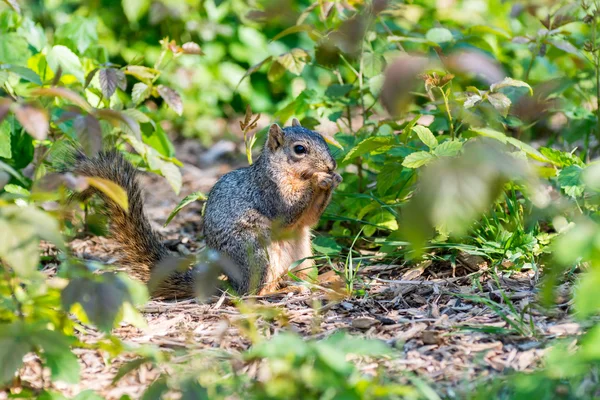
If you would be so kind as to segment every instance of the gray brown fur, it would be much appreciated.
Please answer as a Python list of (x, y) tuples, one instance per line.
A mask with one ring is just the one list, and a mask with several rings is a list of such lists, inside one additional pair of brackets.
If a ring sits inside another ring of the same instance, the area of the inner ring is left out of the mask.
[[(331, 198), (332, 191), (341, 181), (341, 176), (334, 172), (336, 164), (325, 141), (318, 133), (304, 128), (295, 120), (293, 126), (282, 129), (275, 124), (270, 127), (268, 139), (259, 157), (253, 165), (230, 172), (219, 179), (208, 195), (204, 218), (204, 232), (208, 247), (219, 251), (234, 262), (240, 273), (228, 278), (238, 294), (264, 293), (275, 289), (293, 261), (311, 256), (310, 227), (316, 224)], [(143, 209), (143, 199), (134, 168), (116, 152), (102, 154), (92, 159), (80, 158), (74, 172), (87, 176), (96, 176), (113, 181), (126, 189), (129, 197), (129, 214), (108, 199), (108, 209), (112, 222), (111, 232), (117, 241), (122, 244), (125, 255), (123, 261), (130, 269), (133, 276), (147, 282), (153, 267), (168, 255), (168, 251), (151, 227)], [(162, 297), (183, 297), (193, 295), (192, 274), (173, 275), (154, 295)], [(299, 156), (293, 149), (300, 144), (308, 151)], [(310, 266), (310, 260), (301, 264), (302, 268)]]

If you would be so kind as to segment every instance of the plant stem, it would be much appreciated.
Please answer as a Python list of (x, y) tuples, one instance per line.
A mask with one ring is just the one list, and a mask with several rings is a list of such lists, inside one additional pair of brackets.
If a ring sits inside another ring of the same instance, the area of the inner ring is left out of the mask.
[(451, 139), (454, 140), (455, 138), (454, 126), (452, 117), (449, 105), (448, 98), (442, 87), (438, 87), (442, 95), (446, 109), (447, 114), (449, 122), (450, 128)]

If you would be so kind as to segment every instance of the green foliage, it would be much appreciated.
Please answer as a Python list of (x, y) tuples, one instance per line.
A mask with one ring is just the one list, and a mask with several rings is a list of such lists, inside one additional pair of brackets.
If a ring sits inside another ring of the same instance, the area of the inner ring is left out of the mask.
[[(147, 301), (147, 288), (103, 265), (74, 260), (66, 244), (78, 229), (64, 217), (72, 208), (68, 195), (94, 186), (127, 210), (129, 201), (123, 189), (101, 179), (56, 175), (74, 143), (91, 156), (104, 148), (117, 148), (139, 168), (163, 175), (177, 194), (183, 182), (170, 136), (198, 136), (206, 145), (219, 134), (217, 119), (234, 120), (245, 114), (241, 126), (248, 164), (252, 164), (259, 112), (283, 123), (296, 116), (308, 128), (336, 127), (336, 136), (326, 135), (345, 178), (319, 226), (324, 232), (313, 241), (314, 250), (345, 280), (346, 295), (355, 296), (364, 259), (359, 252), (367, 249), (383, 260), (414, 259), (429, 251), (452, 253), (463, 244), (499, 269), (508, 260), (514, 269), (542, 266), (547, 283), (541, 294), (546, 301), (553, 298), (553, 285), (574, 270), (583, 271), (576, 281), (572, 304), (575, 316), (591, 325), (600, 308), (595, 289), (600, 282), (600, 166), (591, 160), (597, 156), (600, 137), (600, 47), (597, 36), (599, 12), (595, 4), (536, 2), (524, 8), (504, 1), (455, 1), (450, 6), (433, 2), (338, 1), (328, 2), (248, 2), (237, 0), (187, 2), (137, 0), (117, 2), (43, 1), (26, 8), (11, 0), (0, 7), (0, 291), (0, 385), (10, 384), (26, 353), (36, 352), (54, 379), (72, 383), (78, 379), (78, 363), (70, 348), (77, 344), (74, 332), (79, 321), (93, 324), (106, 334), (121, 321), (143, 325), (135, 306)], [(215, 362), (209, 378), (182, 372), (156, 380), (143, 397), (156, 399), (170, 389), (190, 398), (218, 398), (238, 392), (253, 398), (333, 398), (419, 397), (422, 393), (382, 375), (370, 378), (360, 375), (348, 357), (388, 356), (381, 343), (337, 336), (321, 341), (305, 341), (291, 334), (279, 334), (268, 342), (257, 342), (236, 361), (263, 363), (273, 378), (265, 383), (232, 373), (232, 362)], [(558, 346), (549, 356), (545, 368), (531, 375), (514, 375), (506, 388), (482, 387), (483, 396), (548, 397), (566, 387), (570, 396), (597, 364), (597, 326), (585, 334), (575, 354)], [(44, 240), (60, 250), (57, 260), (60, 284), (50, 284), (43, 273), (39, 245)], [(528, 336), (536, 333), (525, 320), (488, 300), (481, 303), (501, 314), (513, 332)], [(169, 357), (157, 351), (127, 366), (123, 374), (145, 363), (164, 364)], [(197, 191), (183, 199), (167, 219), (167, 224), (184, 206), (206, 197)], [(106, 339), (96, 345), (117, 354), (124, 350), (117, 340)], [(53, 398), (54, 392), (42, 392), (41, 397)]]

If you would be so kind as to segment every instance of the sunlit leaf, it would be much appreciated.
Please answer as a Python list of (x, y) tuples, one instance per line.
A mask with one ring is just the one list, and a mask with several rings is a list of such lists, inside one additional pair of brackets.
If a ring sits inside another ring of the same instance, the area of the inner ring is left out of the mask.
[(511, 104), (510, 100), (507, 96), (502, 93), (490, 93), (487, 98), (492, 105), (502, 116), (506, 117), (510, 108)]
[(427, 164), (434, 160), (435, 156), (433, 154), (423, 151), (419, 151), (410, 154), (403, 160), (402, 164), (404, 167), (411, 168), (415, 169)]
[(148, 83), (153, 81), (160, 75), (160, 71), (150, 68), (144, 66), (134, 65), (130, 65), (125, 68), (125, 73), (133, 76), (140, 80)]
[(133, 23), (137, 22), (140, 18), (146, 14), (149, 8), (150, 4), (150, 0), (122, 0), (123, 10), (128, 20)]
[(415, 125), (412, 129), (418, 136), (421, 141), (431, 149), (435, 149), (438, 145), (437, 140), (431, 131), (427, 127), (420, 125)]
[(431, 28), (426, 34), (426, 39), (429, 41), (440, 44), (441, 43), (451, 42), (453, 40), (453, 36), (451, 32), (445, 28)]
[(190, 204), (196, 201), (207, 201), (207, 196), (203, 193), (198, 191), (190, 194), (180, 201), (180, 202), (175, 208), (169, 215), (164, 225), (168, 225), (173, 218), (185, 207)]
[(493, 92), (497, 92), (499, 89), (507, 87), (523, 87), (528, 88), (531, 95), (533, 95), (533, 90), (530, 85), (525, 82), (508, 77), (507, 76), (504, 80), (498, 83), (492, 84), (489, 89)]
[(113, 201), (120, 207), (127, 212), (129, 208), (128, 202), (128, 198), (127, 193), (124, 188), (113, 182), (109, 180), (97, 177), (86, 177), (86, 181), (87, 181), (89, 185), (94, 187), (100, 191)]
[(296, 75), (300, 75), (306, 64), (310, 59), (310, 55), (304, 50), (299, 48), (295, 48), (289, 52), (282, 55), (277, 58), (277, 61), (286, 69)]
[(458, 154), (462, 148), (463, 144), (459, 141), (455, 140), (447, 140), (436, 147), (433, 151), (434, 154), (439, 157), (452, 157), (458, 155)]
[(46, 59), (49, 66), (56, 74), (60, 68), (64, 74), (70, 74), (76, 77), (81, 83), (85, 83), (83, 67), (77, 55), (71, 51), (68, 47), (61, 45), (56, 45), (48, 52)]
[(146, 84), (142, 82), (135, 83), (132, 89), (132, 100), (136, 106), (145, 100), (150, 96), (152, 89), (151, 87), (150, 87)]
[(343, 160), (344, 163), (370, 152), (376, 150), (383, 152), (390, 149), (396, 142), (396, 138), (393, 136), (373, 136), (375, 137), (370, 137), (362, 141), (348, 152)]
[(8, 159), (12, 158), (11, 145), (11, 125), (5, 121), (0, 123), (0, 157)]

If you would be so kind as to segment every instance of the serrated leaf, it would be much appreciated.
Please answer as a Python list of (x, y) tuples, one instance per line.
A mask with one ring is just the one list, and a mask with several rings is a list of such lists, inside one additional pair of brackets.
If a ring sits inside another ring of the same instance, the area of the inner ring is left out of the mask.
[(168, 87), (163, 85), (158, 85), (157, 90), (160, 95), (165, 101), (178, 115), (182, 115), (183, 111), (183, 105), (181, 97), (174, 89)]
[(395, 143), (397, 139), (393, 136), (373, 136), (375, 137), (370, 137), (362, 141), (348, 152), (342, 161), (345, 163), (355, 158), (371, 152), (377, 150), (381, 152), (388, 151)]
[(84, 110), (88, 112), (92, 112), (92, 108), (90, 104), (78, 94), (68, 89), (60, 87), (51, 87), (49, 88), (42, 88), (32, 91), (33, 95), (48, 97), (59, 97), (70, 101)]
[(365, 77), (370, 78), (378, 75), (382, 73), (384, 68), (384, 60), (382, 56), (373, 52), (367, 52), (363, 54), (362, 64), (363, 62), (363, 73)]
[(16, 105), (13, 109), (15, 116), (26, 132), (36, 139), (39, 140), (44, 140), (47, 136), (49, 128), (49, 120), (46, 111), (29, 105)]
[(94, 18), (88, 18), (81, 16), (73, 16), (69, 22), (59, 25), (55, 32), (55, 36), (59, 43), (63, 43), (71, 45), (71, 47), (83, 55), (87, 49), (98, 42), (97, 25), (97, 20)]
[(277, 61), (287, 70), (291, 72), (296, 75), (300, 75), (306, 64), (310, 59), (310, 55), (304, 50), (299, 48), (295, 48), (289, 52), (282, 55), (278, 57)]
[(415, 125), (412, 129), (418, 136), (421, 141), (431, 149), (435, 149), (438, 145), (437, 140), (433, 134), (428, 128), (421, 125)]
[(496, 92), (500, 89), (506, 87), (524, 87), (528, 88), (531, 95), (533, 95), (533, 90), (530, 85), (525, 82), (508, 77), (507, 76), (504, 80), (498, 83), (493, 84), (489, 87), (491, 92)]
[(57, 73), (60, 68), (64, 74), (69, 74), (75, 76), (79, 82), (84, 83), (85, 81), (83, 68), (81, 62), (76, 54), (71, 51), (68, 47), (61, 45), (55, 45), (48, 53), (46, 57), (48, 65), (54, 73)]
[(573, 198), (579, 197), (583, 195), (585, 188), (582, 181), (582, 174), (584, 170), (580, 167), (576, 165), (572, 165), (561, 170), (558, 176), (558, 182), (561, 187), (567, 195)]
[(105, 98), (108, 99), (114, 94), (118, 85), (118, 80), (117, 69), (109, 68), (99, 70), (99, 79), (102, 92)]
[(109, 180), (97, 177), (87, 177), (85, 178), (89, 185), (99, 190), (114, 202), (125, 211), (128, 212), (128, 198), (126, 190), (117, 184)]
[(479, 95), (476, 94), (468, 96), (463, 105), (466, 109), (474, 107), (476, 104), (482, 100), (482, 97)]
[(443, 157), (451, 157), (455, 156), (459, 153), (462, 148), (463, 144), (459, 141), (455, 140), (449, 140), (440, 144), (433, 152), (436, 156)]
[(168, 225), (173, 218), (185, 207), (190, 204), (196, 201), (207, 201), (207, 196), (203, 193), (199, 191), (192, 193), (181, 200), (179, 204), (175, 208), (169, 215), (164, 225), (164, 226)]
[(153, 81), (160, 75), (160, 71), (150, 68), (143, 66), (131, 65), (126, 67), (125, 74), (131, 75), (144, 82), (149, 83)]
[(132, 89), (132, 100), (136, 106), (137, 105), (138, 105), (149, 97), (151, 93), (152, 88), (150, 87), (146, 84), (142, 82), (135, 83)]
[(511, 101), (507, 96), (499, 92), (494, 93), (489, 93), (487, 97), (488, 100), (492, 105), (503, 117), (507, 116), (511, 105)]
[(423, 151), (419, 151), (410, 154), (405, 158), (402, 164), (405, 167), (415, 169), (427, 164), (434, 160), (435, 156), (427, 152)]

